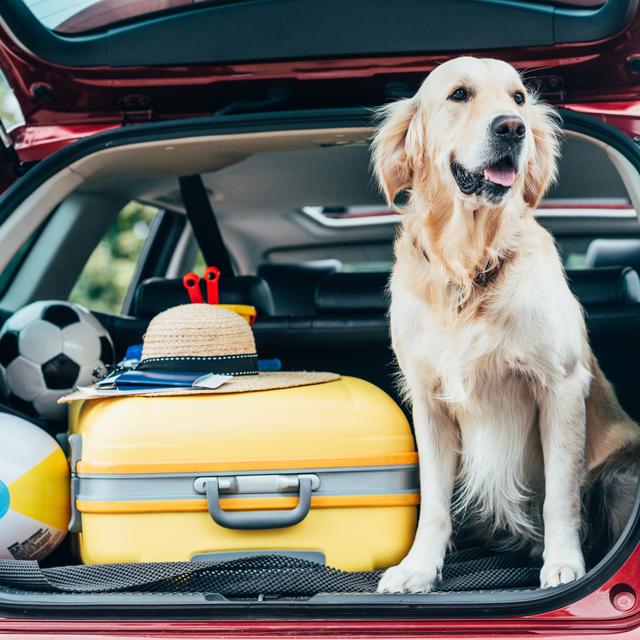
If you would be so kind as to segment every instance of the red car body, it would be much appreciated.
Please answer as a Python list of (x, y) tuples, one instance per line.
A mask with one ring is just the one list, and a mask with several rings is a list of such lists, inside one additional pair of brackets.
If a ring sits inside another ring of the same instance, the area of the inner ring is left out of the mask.
[[(293, 80), (310, 87), (315, 84), (334, 87), (338, 81), (382, 77), (414, 76), (421, 79), (438, 64), (459, 54), (425, 54), (293, 60), (263, 62), (137, 67), (68, 67), (42, 60), (21, 46), (5, 25), (0, 24), (0, 64), (24, 113), (26, 125), (12, 132), (19, 156), (25, 162), (40, 160), (66, 144), (100, 131), (129, 124), (211, 115), (211, 105), (220, 86), (242, 85)], [(613, 37), (594, 42), (558, 44), (549, 46), (474, 51), (473, 55), (502, 58), (526, 73), (528, 80), (541, 87), (545, 98), (557, 105), (598, 115), (632, 137), (640, 134), (640, 16), (638, 12), (624, 30)]]
[[(340, 81), (378, 77), (422, 76), (454, 54), (419, 54), (212, 64), (151, 67), (72, 67), (53, 64), (24, 49), (5, 26), (0, 23), (0, 64), (22, 108), (27, 122), (10, 133), (20, 162), (26, 164), (46, 158), (57, 150), (81, 138), (104, 130), (155, 120), (167, 120), (210, 115), (209, 105), (220, 84), (227, 86), (291, 80), (305, 84), (333, 87)], [(418, 638), (429, 637), (456, 638), (601, 638), (640, 639), (640, 544), (607, 582), (565, 606), (534, 615), (492, 616), (489, 609), (483, 615), (427, 618), (411, 617), (377, 617), (369, 619), (259, 619), (215, 619), (204, 617), (200, 620), (134, 619), (35, 619), (28, 617), (0, 618), (0, 634), (13, 638), (176, 638), (180, 637), (261, 638)], [(527, 73), (527, 77), (540, 85), (546, 97), (558, 106), (595, 115), (633, 138), (640, 135), (640, 11), (619, 34), (599, 41), (490, 51), (473, 51), (474, 55), (501, 57)], [(8, 170), (3, 175), (5, 186), (16, 177)]]

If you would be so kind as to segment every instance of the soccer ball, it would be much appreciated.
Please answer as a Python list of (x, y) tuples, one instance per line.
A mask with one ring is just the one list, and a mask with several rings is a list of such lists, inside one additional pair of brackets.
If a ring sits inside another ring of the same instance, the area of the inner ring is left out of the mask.
[(98, 367), (114, 362), (114, 349), (110, 336), (101, 324), (89, 311), (77, 304), (61, 301), (48, 300), (35, 302), (19, 310), (8, 319), (0, 332), (0, 377), (5, 394), (15, 408), (28, 415), (37, 415), (49, 420), (63, 420), (67, 414), (65, 406), (56, 404), (58, 399), (78, 386), (92, 383), (92, 372)]

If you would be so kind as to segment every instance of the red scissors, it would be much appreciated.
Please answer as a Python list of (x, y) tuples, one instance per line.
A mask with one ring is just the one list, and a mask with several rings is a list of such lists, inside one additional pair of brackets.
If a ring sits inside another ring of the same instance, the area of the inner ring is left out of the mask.
[[(219, 288), (220, 270), (214, 266), (206, 267), (204, 274), (204, 278), (206, 286), (207, 300), (209, 304), (219, 304)], [(204, 303), (202, 292), (200, 285), (200, 278), (195, 272), (189, 272), (183, 276), (183, 284), (188, 294), (191, 303)]]

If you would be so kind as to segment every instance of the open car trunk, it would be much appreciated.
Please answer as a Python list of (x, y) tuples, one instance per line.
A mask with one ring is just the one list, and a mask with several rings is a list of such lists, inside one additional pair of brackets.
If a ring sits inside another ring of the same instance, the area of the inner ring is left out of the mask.
[(638, 34), (640, 26), (636, 0), (586, 0), (515, 2), (508, 0), (445, 0), (388, 2), (384, 0), (368, 2), (365, 12), (361, 2), (340, 0), (281, 1), (125, 2), (105, 0), (61, 4), (65, 10), (50, 7), (48, 0), (4, 0), (0, 24), (0, 65), (22, 110), (24, 126), (17, 126), (4, 142), (13, 142), (20, 163), (41, 159), (64, 144), (94, 132), (125, 125), (211, 115), (326, 108), (333, 109), (380, 104), (391, 99), (413, 94), (426, 74), (443, 61), (464, 53), (504, 59), (526, 74), (527, 82), (554, 104), (599, 103), (623, 126), (634, 127), (622, 102), (637, 98)]
[[(574, 602), (596, 598), (599, 591), (629, 580), (637, 561), (633, 552), (640, 539), (640, 511), (637, 505), (623, 535), (611, 548), (591, 548), (589, 573), (576, 582), (550, 590), (538, 590), (539, 557), (487, 547), (485, 541), (459, 539), (445, 566), (443, 587), (437, 592), (419, 595), (382, 595), (373, 593), (379, 574), (338, 572), (298, 557), (264, 556), (200, 565), (195, 563), (94, 566), (77, 566), (68, 548), (58, 551), (42, 565), (0, 562), (0, 613), (9, 616), (113, 616), (116, 611), (127, 616), (196, 616), (205, 615), (319, 617), (461, 616), (525, 615), (553, 611)], [(353, 110), (332, 112), (278, 113), (247, 117), (237, 116), (143, 125), (95, 135), (66, 148), (42, 162), (6, 192), (0, 202), (0, 260), (3, 268), (69, 194), (114, 185), (151, 185), (154, 180), (174, 180), (183, 175), (213, 173), (238, 166), (253, 155), (289, 151), (319, 155), (340, 149), (366, 157), (371, 124), (367, 112)], [(383, 362), (381, 378), (370, 373), (373, 346), (388, 342), (385, 311), (343, 313), (304, 319), (270, 317), (259, 320), (254, 329), (259, 350), (268, 356), (280, 356), (292, 368), (303, 368), (311, 357), (315, 368), (326, 368), (367, 378), (394, 394), (391, 370)], [(611, 162), (634, 210), (640, 210), (640, 151), (626, 136), (592, 118), (567, 111), (562, 113), (567, 139), (595, 146)], [(613, 311), (609, 305), (590, 307), (586, 301), (591, 337), (606, 373), (624, 358), (640, 324), (640, 301)], [(98, 315), (113, 337), (121, 357), (126, 345), (139, 341), (149, 321), (132, 306), (126, 316)], [(38, 294), (15, 280), (4, 292), (2, 309), (5, 317)], [(635, 390), (633, 365), (617, 375), (622, 401), (636, 419), (640, 416)], [(615, 226), (635, 225), (637, 220), (610, 220), (596, 215), (593, 224), (611, 232)], [(387, 242), (391, 229), (372, 226), (368, 240)], [(551, 214), (545, 224), (560, 231), (566, 221)], [(302, 217), (299, 222), (327, 235), (315, 219)], [(348, 353), (348, 363), (332, 361), (336, 353)], [(308, 192), (308, 205), (318, 205), (315, 192)], [(255, 193), (274, 187), (268, 180)], [(366, 164), (355, 173), (366, 176)], [(162, 204), (171, 207), (170, 193)], [(292, 188), (299, 195), (304, 186)]]

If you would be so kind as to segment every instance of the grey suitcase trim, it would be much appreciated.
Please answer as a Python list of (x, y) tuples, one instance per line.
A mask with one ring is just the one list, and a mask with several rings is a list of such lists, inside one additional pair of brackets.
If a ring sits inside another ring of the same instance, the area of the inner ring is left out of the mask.
[[(283, 493), (297, 493), (299, 484), (298, 479), (302, 476), (313, 476), (318, 480), (312, 484), (313, 496), (389, 495), (419, 493), (418, 465), (397, 465), (393, 466), (316, 469), (276, 470), (241, 472), (117, 475), (78, 474), (79, 491), (75, 498), (83, 501), (100, 502), (118, 502), (152, 500), (177, 500), (202, 499), (204, 494), (203, 479), (218, 478), (221, 496), (232, 496), (236, 498), (281, 497)], [(280, 487), (275, 486), (280, 479)]]
[[(419, 469), (417, 464), (377, 466), (279, 470), (205, 473), (127, 474), (82, 474), (77, 472), (77, 464), (82, 456), (82, 435), (71, 435), (69, 439), (71, 454), (71, 491), (72, 513), (68, 530), (75, 534), (82, 531), (81, 514), (76, 502), (113, 502), (166, 501), (168, 512), (172, 501), (199, 500), (206, 496), (209, 514), (218, 525), (227, 528), (246, 530), (260, 530), (289, 527), (303, 521), (310, 511), (312, 496), (354, 496), (419, 494)], [(229, 511), (223, 510), (220, 500), (225, 496), (243, 499), (277, 497), (295, 493), (299, 496), (297, 504), (293, 509)]]

